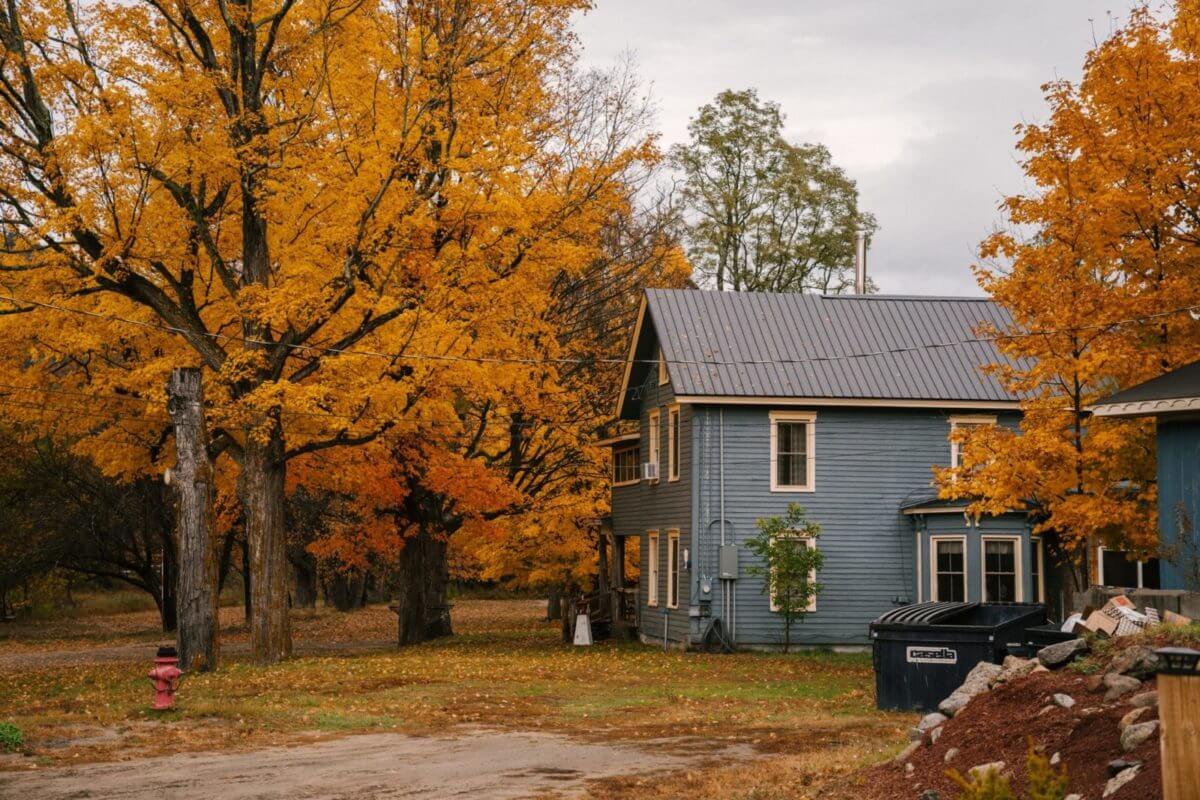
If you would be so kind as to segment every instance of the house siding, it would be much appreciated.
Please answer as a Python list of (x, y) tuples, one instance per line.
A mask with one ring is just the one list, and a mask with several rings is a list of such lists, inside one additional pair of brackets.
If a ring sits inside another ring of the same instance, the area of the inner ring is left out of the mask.
[[(783, 642), (782, 618), (770, 611), (761, 578), (746, 574), (752, 560), (744, 542), (756, 534), (758, 519), (782, 515), (792, 501), (803, 505), (810, 519), (822, 525), (820, 543), (826, 562), (817, 580), (824, 586), (815, 610), (792, 631), (792, 641), (801, 644), (867, 644), (869, 622), (899, 602), (913, 602), (917, 596), (917, 538), (913, 521), (899, 512), (901, 501), (914, 490), (932, 483), (932, 465), (950, 462), (950, 410), (820, 407), (801, 409), (815, 413), (815, 489), (810, 492), (772, 492), (770, 484), (770, 406), (696, 406), (690, 409), (690, 432), (698, 455), (694, 469), (697, 544), (693, 551), (693, 591), (703, 575), (713, 576), (711, 607), (713, 615), (722, 616), (724, 587), (716, 580), (720, 539), (721, 463), (724, 467), (725, 527), (727, 539), (738, 545), (740, 578), (734, 582), (735, 611), (725, 625), (734, 628), (737, 644), (773, 646)], [(721, 455), (722, 426), (724, 430), (724, 459)], [(1013, 424), (1012, 415), (1000, 424)]]
[[(638, 596), (638, 623), (642, 638), (648, 641), (663, 641), (663, 611), (667, 613), (667, 641), (681, 644), (690, 641), (689, 606), (691, 602), (692, 577), (684, 564), (684, 550), (696, 552), (692, 536), (693, 415), (691, 406), (680, 406), (679, 480), (669, 481), (669, 458), (668, 411), (675, 399), (670, 383), (660, 386), (656, 370), (646, 370), (645, 380), (639, 388), (640, 406), (641, 459), (644, 463), (649, 457), (649, 411), (657, 408), (660, 416), (659, 429), (660, 479), (656, 482), (641, 481), (634, 485), (614, 487), (612, 494), (613, 533), (617, 536), (639, 536), (640, 578)], [(677, 529), (680, 533), (680, 556), (677, 572), (679, 595), (678, 608), (667, 608), (667, 564), (668, 532)], [(649, 589), (647, 581), (649, 559), (647, 531), (658, 531), (659, 563), (658, 607), (648, 606)]]
[(1200, 589), (1200, 518), (1200, 474), (1195, 467), (1200, 461), (1200, 421), (1159, 419), (1157, 425), (1158, 522), (1162, 557), (1160, 561), (1160, 581), (1163, 589)]

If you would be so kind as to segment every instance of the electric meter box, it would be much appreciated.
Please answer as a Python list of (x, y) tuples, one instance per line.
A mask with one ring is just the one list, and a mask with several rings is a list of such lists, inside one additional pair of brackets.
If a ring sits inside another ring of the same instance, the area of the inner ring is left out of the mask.
[(724, 580), (739, 579), (738, 554), (737, 546), (733, 544), (720, 545), (719, 554), (719, 577)]

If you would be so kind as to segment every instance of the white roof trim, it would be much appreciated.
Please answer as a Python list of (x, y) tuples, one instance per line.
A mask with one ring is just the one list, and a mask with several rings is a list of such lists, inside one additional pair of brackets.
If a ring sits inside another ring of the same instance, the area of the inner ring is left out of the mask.
[(965, 504), (958, 506), (946, 506), (942, 505), (930, 506), (919, 506), (903, 509), (902, 512), (904, 515), (947, 514), (964, 514), (969, 506)]
[(988, 410), (1020, 410), (1020, 401), (971, 401), (857, 398), (825, 398), (691, 395), (675, 397), (676, 402), (684, 404), (770, 405), (775, 406), (844, 406), (867, 407), (917, 408)]
[(1162, 414), (1195, 411), (1200, 411), (1200, 397), (1147, 400), (1122, 403), (1104, 403), (1092, 406), (1090, 410), (1095, 416), (1108, 417), (1132, 417), (1151, 416)]
[(637, 345), (639, 341), (643, 323), (647, 308), (647, 295), (643, 292), (640, 303), (635, 329), (630, 344), (617, 403), (615, 417), (620, 420), (623, 411), (623, 407), (628, 390), (631, 373), (634, 364)]
[(630, 442), (639, 441), (641, 437), (640, 433), (635, 432), (618, 435), (598, 440), (592, 443), (596, 446), (602, 446), (615, 445)]

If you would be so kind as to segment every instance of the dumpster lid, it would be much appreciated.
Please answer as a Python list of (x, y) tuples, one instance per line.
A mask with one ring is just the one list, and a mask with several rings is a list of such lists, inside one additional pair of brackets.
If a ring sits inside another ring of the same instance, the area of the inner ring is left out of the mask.
[(875, 620), (874, 625), (884, 624), (899, 625), (910, 624), (915, 625), (935, 623), (951, 615), (977, 607), (980, 603), (937, 601), (930, 601), (898, 607), (887, 612)]

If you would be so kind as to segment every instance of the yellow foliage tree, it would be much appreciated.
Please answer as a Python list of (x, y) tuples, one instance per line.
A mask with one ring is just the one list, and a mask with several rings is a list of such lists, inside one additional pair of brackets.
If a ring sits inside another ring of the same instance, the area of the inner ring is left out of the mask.
[(963, 466), (938, 472), (943, 496), (969, 498), (975, 514), (1029, 507), (1040, 531), (1055, 531), (1066, 552), (1078, 556), (1086, 543), (1101, 542), (1124, 550), (1147, 552), (1156, 547), (1153, 441), (1149, 422), (1090, 418), (1087, 406), (1118, 390), (1200, 357), (1200, 327), (1187, 309), (1200, 303), (1200, 111), (1193, 100), (1200, 85), (1200, 3), (1179, 2), (1173, 16), (1160, 17), (1143, 8), (1088, 55), (1080, 83), (1058, 81), (1044, 86), (1051, 113), (1046, 123), (1019, 126), (1024, 171), (1036, 192), (1007, 198), (1002, 206), (1013, 228), (991, 235), (981, 247), (985, 265), (976, 269), (981, 286), (1011, 313), (1011, 326), (988, 332), (1015, 364), (992, 368), (1022, 399), (1021, 431), (983, 427), (958, 434), (965, 440)]
[[(599, 258), (603, 227), (630, 213), (630, 181), (658, 158), (653, 139), (632, 123), (627, 94), (605, 93), (605, 81), (580, 78), (569, 24), (586, 0), (175, 0), (13, 2), (0, 11), (0, 207), (3, 211), (3, 371), (9, 413), (72, 440), (113, 475), (158, 470), (167, 440), (163, 387), (172, 366), (203, 367), (213, 456), (219, 458), (223, 510), (235, 491), (249, 540), (254, 655), (270, 662), (290, 653), (284, 511), (289, 469), (313, 483), (362, 489), (371, 475), (387, 475), (397, 503), (410, 495), (423, 460), (401, 463), (411, 452), (451, 452), (471, 461), (532, 446), (554, 435), (578, 439), (589, 420), (560, 419), (549, 410), (568, 386), (555, 359), (571, 355), (551, 315), (556, 285)], [(546, 423), (512, 447), (512, 425), (525, 432), (524, 415)], [(370, 469), (347, 475), (364, 461), (337, 456), (361, 446)]]

